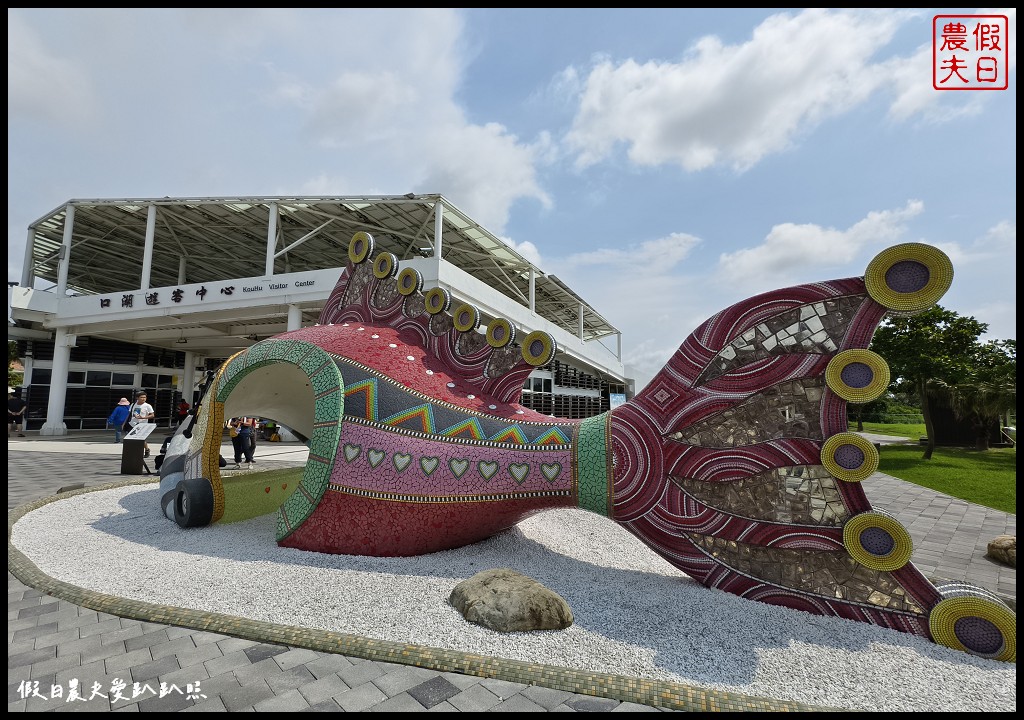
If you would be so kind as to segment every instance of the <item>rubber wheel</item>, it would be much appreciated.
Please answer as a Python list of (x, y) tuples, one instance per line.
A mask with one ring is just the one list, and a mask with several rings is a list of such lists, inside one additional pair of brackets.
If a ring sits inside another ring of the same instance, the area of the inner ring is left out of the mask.
[(205, 478), (192, 478), (179, 481), (176, 487), (174, 505), (174, 520), (180, 527), (203, 527), (209, 525), (212, 519), (214, 506), (214, 497), (211, 482)]

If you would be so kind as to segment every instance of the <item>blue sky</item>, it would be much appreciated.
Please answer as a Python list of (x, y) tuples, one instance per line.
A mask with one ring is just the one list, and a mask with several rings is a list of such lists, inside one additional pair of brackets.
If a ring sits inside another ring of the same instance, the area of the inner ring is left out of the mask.
[[(348, 10), (274, 9), (8, 9), (9, 280), (19, 279), (28, 224), (71, 198), (345, 195), (438, 193), (574, 289), (623, 332), (623, 358), (641, 388), (699, 323), (728, 305), (762, 291), (798, 283), (860, 275), (879, 250), (900, 242), (929, 242), (950, 254), (956, 273), (942, 306), (989, 324), (988, 339), (1016, 338), (1016, 129), (1015, 10), (962, 8), (856, 10), (758, 9), (362, 9)], [(939, 92), (932, 88), (932, 17), (980, 13), (1009, 15), (1009, 88), (1004, 91)]]

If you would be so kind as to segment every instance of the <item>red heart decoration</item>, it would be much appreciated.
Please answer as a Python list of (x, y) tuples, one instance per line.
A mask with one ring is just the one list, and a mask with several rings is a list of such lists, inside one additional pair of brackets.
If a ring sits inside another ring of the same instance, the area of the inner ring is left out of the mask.
[(269, 494), (271, 490), (270, 486), (267, 486), (265, 489), (265, 493), (267, 493)]
[(282, 485), (282, 490), (285, 490), (287, 487), (287, 483), (283, 484)]

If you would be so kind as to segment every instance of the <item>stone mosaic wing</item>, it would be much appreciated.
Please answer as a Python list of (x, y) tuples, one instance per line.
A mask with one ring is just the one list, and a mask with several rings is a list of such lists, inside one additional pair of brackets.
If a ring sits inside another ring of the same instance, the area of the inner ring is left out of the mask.
[(977, 587), (935, 587), (911, 564), (911, 536), (890, 514), (871, 505), (860, 483), (878, 469), (878, 449), (862, 436), (848, 431), (846, 404), (867, 402), (884, 394), (890, 379), (886, 361), (866, 348), (886, 313), (916, 313), (934, 305), (952, 283), (952, 267), (946, 255), (931, 246), (913, 243), (888, 248), (870, 263), (865, 276), (803, 285), (758, 295), (716, 314), (690, 335), (663, 369), (635, 399), (611, 413), (614, 478), (612, 516), (678, 568), (709, 586), (763, 602), (875, 624), (923, 636), (988, 657), (1015, 658), (1015, 616), (1000, 601)]

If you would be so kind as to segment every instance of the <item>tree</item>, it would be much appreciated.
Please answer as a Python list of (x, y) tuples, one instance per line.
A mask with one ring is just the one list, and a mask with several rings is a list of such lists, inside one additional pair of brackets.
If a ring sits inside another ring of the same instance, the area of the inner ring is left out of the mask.
[(8, 371), (9, 387), (17, 387), (21, 385), (23, 380), (23, 372), (14, 369), (14, 363), (19, 360), (18, 347), (18, 342), (9, 340), (8, 345), (9, 352)]
[(929, 381), (940, 381), (948, 386), (956, 386), (976, 379), (971, 366), (979, 344), (978, 338), (987, 331), (988, 326), (972, 317), (964, 317), (937, 305), (914, 316), (891, 316), (877, 329), (869, 348), (882, 356), (890, 366), (893, 391), (912, 391), (919, 400), (928, 438), (923, 458), (931, 459), (935, 445), (935, 435), (929, 400)]
[(929, 393), (949, 406), (958, 419), (970, 424), (975, 434), (975, 446), (977, 450), (988, 450), (990, 442), (990, 429), (995, 423), (1003, 424), (1003, 416), (1016, 405), (1015, 358), (1015, 341), (992, 341), (975, 346), (972, 361), (972, 377), (957, 384), (950, 384), (940, 380), (933, 380), (929, 385)]
[(866, 415), (870, 418), (879, 418), (885, 414), (893, 403), (894, 399), (892, 394), (887, 392), (874, 400), (864, 403), (848, 403), (848, 413), (856, 420), (858, 432), (864, 432), (864, 416)]

